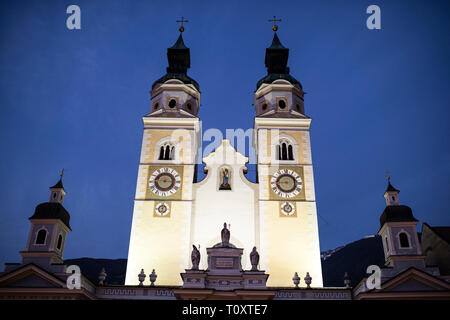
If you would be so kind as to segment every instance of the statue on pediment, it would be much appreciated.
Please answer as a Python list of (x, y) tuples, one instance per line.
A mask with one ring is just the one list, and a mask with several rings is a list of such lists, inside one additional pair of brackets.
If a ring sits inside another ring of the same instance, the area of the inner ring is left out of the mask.
[(250, 259), (252, 267), (251, 271), (258, 271), (258, 266), (260, 257), (256, 247), (256, 245), (253, 249), (250, 254)]
[(228, 247), (229, 245), (230, 236), (230, 232), (228, 228), (227, 230), (227, 225), (228, 224), (224, 223), (224, 227), (221, 232), (222, 246), (224, 247)]
[[(198, 270), (199, 268), (200, 256), (200, 252), (195, 245), (193, 245), (193, 249), (191, 255), (192, 269), (190, 270)], [(200, 246), (199, 247), (200, 249)]]

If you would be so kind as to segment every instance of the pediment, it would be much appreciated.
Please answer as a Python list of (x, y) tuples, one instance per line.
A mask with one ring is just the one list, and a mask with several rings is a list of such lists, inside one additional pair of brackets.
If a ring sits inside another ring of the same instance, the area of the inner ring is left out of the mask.
[(425, 272), (418, 270), (414, 268), (411, 268), (406, 271), (383, 283), (380, 290), (377, 290), (377, 292), (396, 292), (439, 291), (443, 291), (450, 290), (450, 284), (431, 275)]
[(60, 279), (49, 273), (43, 269), (33, 264), (29, 264), (1, 276), (0, 279), (0, 287), (11, 287), (44, 288), (60, 288), (65, 287), (65, 283)]
[(212, 152), (202, 159), (204, 163), (205, 163), (207, 167), (215, 167), (223, 165), (229, 165), (233, 166), (235, 165), (240, 167), (245, 165), (248, 161), (248, 157), (246, 157), (235, 149), (231, 144), (229, 139), (223, 139), (221, 143), (214, 152)]

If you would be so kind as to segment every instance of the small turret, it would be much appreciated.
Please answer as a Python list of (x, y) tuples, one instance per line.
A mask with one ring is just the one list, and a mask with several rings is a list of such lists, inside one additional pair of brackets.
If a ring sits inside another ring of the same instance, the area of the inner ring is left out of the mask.
[(416, 256), (422, 254), (416, 228), (418, 221), (413, 215), (411, 208), (405, 205), (400, 205), (398, 195), (399, 191), (393, 187), (390, 181), (390, 177), (388, 177), (388, 185), (384, 195), (386, 202), (386, 207), (380, 217), (380, 229), (378, 233), (382, 238), (386, 262), (386, 265), (392, 266), (394, 262), (407, 256)]
[(54, 186), (50, 187), (50, 197), (49, 202), (52, 203), (58, 203), (62, 204), (64, 200), (64, 196), (66, 195), (66, 191), (64, 189), (62, 181), (62, 178), (64, 174), (64, 169), (63, 169), (60, 175), (60, 179), (59, 180)]
[(66, 193), (62, 183), (63, 171), (59, 180), (54, 186), (50, 187), (50, 198), (48, 202), (42, 203), (37, 206), (34, 213), (29, 219), (32, 225), (30, 231), (25, 251), (20, 252), (23, 258), (23, 263), (34, 263), (45, 267), (51, 264), (63, 262), (63, 254), (67, 235), (71, 230), (69, 223), (70, 219), (69, 212), (64, 208), (62, 204)]
[(384, 194), (384, 198), (386, 199), (386, 205), (389, 206), (396, 205), (400, 205), (399, 198), (398, 194), (399, 194), (400, 191), (394, 188), (390, 182), (390, 178), (389, 176), (387, 177), (388, 181), (388, 185), (386, 190)]

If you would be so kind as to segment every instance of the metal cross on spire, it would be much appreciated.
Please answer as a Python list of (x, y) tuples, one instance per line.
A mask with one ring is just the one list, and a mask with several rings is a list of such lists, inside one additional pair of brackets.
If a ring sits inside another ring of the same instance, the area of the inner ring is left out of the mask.
[(390, 182), (390, 175), (389, 171), (385, 171), (386, 177), (389, 182)]
[(276, 22), (281, 22), (281, 19), (276, 19), (276, 16), (273, 16), (273, 19), (270, 19), (267, 21), (272, 22), (273, 22), (273, 26), (272, 29), (275, 33), (278, 29), (278, 25), (277, 27)]
[(183, 23), (188, 22), (189, 22), (188, 20), (184, 20), (184, 18), (182, 15), (181, 20), (178, 20), (175, 22), (180, 23), (181, 23), (181, 27), (180, 25), (179, 30), (181, 33), (184, 32), (184, 28)]
[(61, 178), (61, 180), (64, 175), (64, 168), (63, 168), (60, 175)]

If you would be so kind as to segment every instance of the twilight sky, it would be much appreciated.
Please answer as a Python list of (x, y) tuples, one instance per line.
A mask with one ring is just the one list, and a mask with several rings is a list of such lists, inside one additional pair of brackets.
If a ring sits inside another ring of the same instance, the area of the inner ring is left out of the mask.
[[(163, 1), (75, 0), (18, 1), (8, 0), (0, 4), (0, 212), (0, 264), (20, 261), (19, 251), (24, 249), (30, 224), (28, 220), (37, 204), (48, 201), (49, 187), (57, 182), (61, 168), (65, 168), (64, 185), (68, 193), (64, 205), (71, 215), (72, 232), (68, 236), (64, 257), (127, 258), (132, 211), (143, 127), (141, 117), (150, 111), (150, 85), (164, 74), (167, 65), (166, 50), (178, 37), (176, 20), (183, 15), (189, 20), (184, 35), (185, 44), (191, 49), (191, 67), (188, 74), (199, 82), (202, 95), (200, 114), (204, 130), (215, 127), (221, 130), (253, 127), (253, 95), (257, 81), (266, 74), (264, 55), (274, 36), (268, 21), (274, 14), (281, 18), (278, 34), (283, 45), (290, 48), (289, 65), (292, 75), (301, 82), (305, 91), (305, 111), (313, 119), (311, 133), (321, 250), (331, 249), (379, 231), (379, 217), (385, 206), (382, 196), (386, 186), (385, 171), (390, 170), (393, 185), (401, 190), (400, 201), (411, 207), (416, 218), (431, 225), (450, 225), (450, 129), (450, 26), (448, 1), (354, 1)], [(71, 3), (81, 7), (81, 30), (67, 30), (66, 25), (66, 9)], [(371, 3), (381, 7), (381, 30), (368, 30), (366, 9)], [(250, 167), (249, 177), (254, 180), (254, 167)]]

